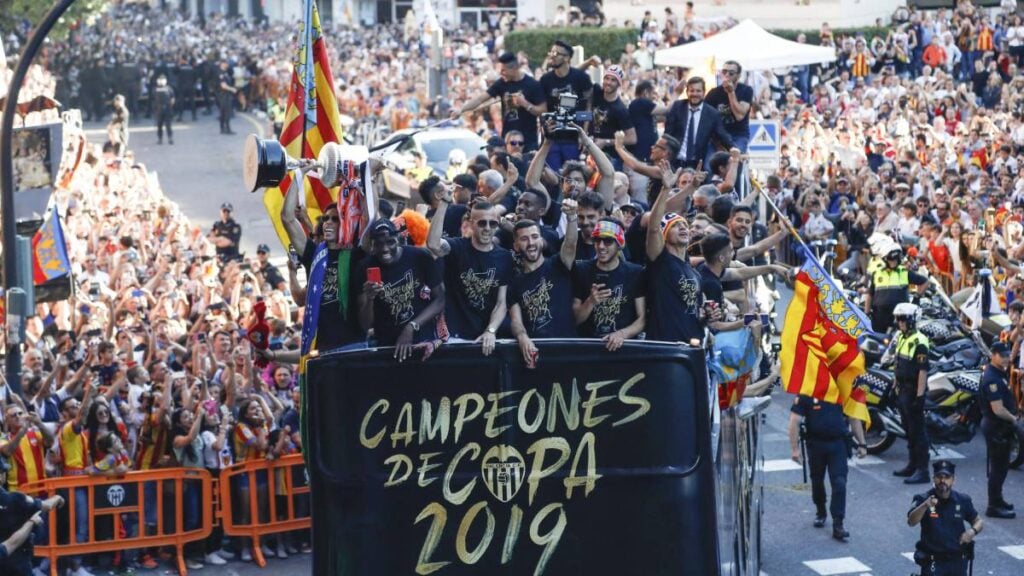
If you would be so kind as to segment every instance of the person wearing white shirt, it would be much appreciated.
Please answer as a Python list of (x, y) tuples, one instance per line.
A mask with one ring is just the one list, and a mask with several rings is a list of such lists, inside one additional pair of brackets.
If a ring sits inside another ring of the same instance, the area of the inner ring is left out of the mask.
[(824, 215), (820, 201), (813, 201), (808, 204), (810, 212), (809, 216), (802, 229), (804, 236), (809, 240), (825, 239), (831, 236), (834, 226), (830, 220)]
[(920, 226), (920, 221), (916, 216), (916, 206), (912, 200), (909, 200), (901, 206), (901, 215), (896, 226), (896, 229), (901, 238), (917, 238)]
[(876, 226), (875, 231), (881, 233), (887, 234), (895, 229), (899, 221), (899, 217), (892, 211), (890, 206), (884, 202), (880, 202), (876, 207)]

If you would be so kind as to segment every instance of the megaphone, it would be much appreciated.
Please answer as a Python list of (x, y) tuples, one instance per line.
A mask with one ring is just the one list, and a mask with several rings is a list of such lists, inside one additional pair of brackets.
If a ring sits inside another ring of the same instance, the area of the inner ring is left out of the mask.
[(301, 167), (311, 165), (319, 170), (319, 179), (328, 189), (338, 185), (340, 176), (346, 172), (342, 165), (343, 161), (340, 147), (337, 143), (329, 142), (324, 144), (316, 160), (290, 158), (279, 141), (271, 139), (261, 139), (251, 133), (246, 140), (243, 155), (243, 182), (252, 193), (261, 188), (279, 185), (289, 171)]

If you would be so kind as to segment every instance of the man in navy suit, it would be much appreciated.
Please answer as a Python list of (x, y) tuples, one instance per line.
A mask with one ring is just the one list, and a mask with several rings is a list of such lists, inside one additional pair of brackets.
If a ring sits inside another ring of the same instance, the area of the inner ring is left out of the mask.
[(733, 148), (734, 142), (725, 128), (719, 112), (714, 108), (704, 103), (705, 85), (703, 78), (693, 77), (686, 82), (687, 99), (674, 102), (671, 107), (666, 120), (666, 133), (678, 139), (682, 145), (676, 161), (684, 167), (695, 168), (702, 159), (706, 169), (710, 164), (710, 157), (716, 150), (711, 144), (713, 138), (724, 149)]

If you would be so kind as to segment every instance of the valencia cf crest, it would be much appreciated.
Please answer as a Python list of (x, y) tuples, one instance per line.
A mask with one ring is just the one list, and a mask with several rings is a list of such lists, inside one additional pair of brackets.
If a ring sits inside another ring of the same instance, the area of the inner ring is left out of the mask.
[(482, 459), (482, 474), (485, 484), (494, 497), (504, 503), (511, 501), (518, 492), (525, 481), (525, 462), (522, 456), (515, 448), (505, 445), (499, 445), (491, 448)]

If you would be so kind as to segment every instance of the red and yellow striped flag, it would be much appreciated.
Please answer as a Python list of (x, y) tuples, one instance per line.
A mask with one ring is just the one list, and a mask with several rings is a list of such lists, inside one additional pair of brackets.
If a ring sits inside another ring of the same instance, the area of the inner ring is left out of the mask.
[[(279, 140), (291, 158), (316, 158), (324, 144), (328, 142), (341, 142), (342, 130), (334, 89), (334, 80), (329, 66), (327, 50), (316, 5), (313, 0), (306, 0), (305, 22), (295, 60), (283, 127)], [(327, 206), (338, 199), (338, 188), (328, 189), (316, 178), (305, 177), (305, 203), (311, 220), (315, 221)], [(290, 172), (278, 187), (265, 189), (264, 205), (279, 237), (286, 248), (289, 244), (288, 237), (281, 222), (280, 213), (285, 194), (291, 183)], [(339, 206), (342, 222), (339, 229), (340, 238), (344, 243), (346, 231), (352, 237), (356, 230), (346, 230), (346, 206)], [(348, 215), (358, 221), (359, 211), (358, 199), (352, 199), (356, 208)]]
[[(864, 357), (856, 338), (832, 319), (822, 304), (826, 299), (820, 287), (804, 267), (797, 275), (794, 284), (794, 295), (787, 311), (781, 338), (782, 350), (780, 354), (781, 376), (788, 392), (812, 397), (824, 401), (842, 405), (846, 415), (869, 422), (865, 392), (854, 385), (855, 379), (865, 371)], [(840, 305), (853, 306), (844, 299), (839, 299)], [(825, 291), (834, 290), (833, 286), (826, 286)], [(836, 301), (832, 300), (831, 305), (836, 306)]]

